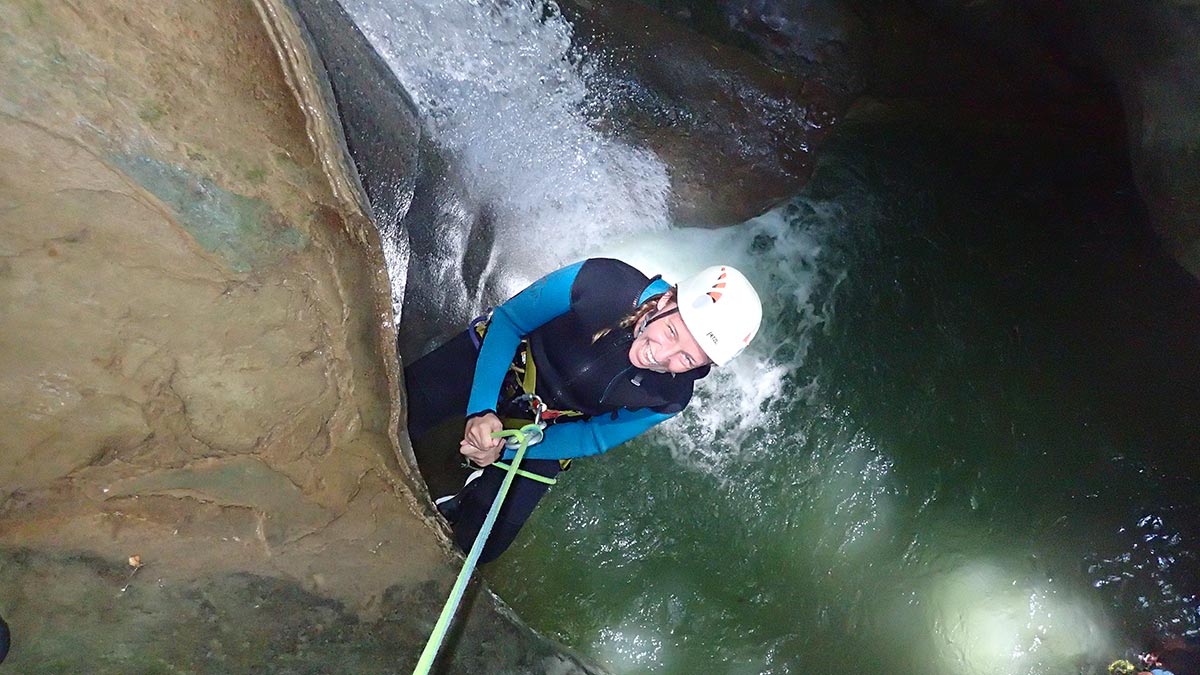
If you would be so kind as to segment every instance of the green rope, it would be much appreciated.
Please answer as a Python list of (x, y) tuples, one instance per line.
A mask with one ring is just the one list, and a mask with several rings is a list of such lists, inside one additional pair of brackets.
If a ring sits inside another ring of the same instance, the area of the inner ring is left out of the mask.
[[(558, 482), (555, 478), (551, 478), (527, 471), (523, 469), (514, 470), (517, 475), (539, 482), (549, 485), (554, 485)], [(510, 466), (505, 462), (497, 461), (492, 464), (502, 470), (509, 470)]]
[(414, 671), (414, 675), (428, 675), (441, 645), (444, 640), (451, 621), (461, 601), (469, 580), (497, 518), (500, 507), (518, 471), (518, 467), (526, 451), (528, 444), (526, 433), (531, 433), (530, 427), (534, 427), (539, 434), (542, 430), (535, 424), (528, 424), (518, 430), (506, 430), (493, 433), (493, 438), (512, 437), (517, 439), (519, 446), (498, 493), (495, 498), (454, 585)]

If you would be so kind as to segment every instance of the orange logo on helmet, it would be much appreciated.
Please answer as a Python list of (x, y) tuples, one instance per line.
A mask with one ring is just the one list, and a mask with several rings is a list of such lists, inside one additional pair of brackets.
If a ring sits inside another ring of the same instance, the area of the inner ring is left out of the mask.
[(711, 286), (711, 290), (706, 293), (712, 300), (714, 304), (722, 297), (723, 293), (718, 289), (722, 289), (726, 287), (726, 282), (724, 281), (727, 275), (723, 266), (716, 282)]

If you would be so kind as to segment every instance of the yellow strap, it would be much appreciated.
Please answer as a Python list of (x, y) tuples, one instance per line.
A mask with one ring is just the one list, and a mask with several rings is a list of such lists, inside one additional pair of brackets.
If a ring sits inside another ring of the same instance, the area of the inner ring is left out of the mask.
[[(527, 338), (521, 343), (525, 356), (524, 362), (525, 366), (522, 375), (520, 384), (522, 389), (527, 395), (536, 396), (536, 366), (532, 354), (532, 350)], [(557, 416), (570, 417), (583, 416), (582, 412), (575, 410), (563, 410), (555, 411)]]
[(532, 355), (531, 347), (528, 340), (522, 340), (522, 345), (525, 351), (525, 367), (521, 383), (521, 387), (526, 394), (535, 395), (536, 379), (536, 367)]

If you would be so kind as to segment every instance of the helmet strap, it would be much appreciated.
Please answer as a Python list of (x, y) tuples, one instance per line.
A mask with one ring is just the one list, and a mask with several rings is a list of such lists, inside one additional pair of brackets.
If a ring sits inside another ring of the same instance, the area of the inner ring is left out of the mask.
[(635, 337), (640, 336), (652, 322), (659, 320), (664, 319), (674, 314), (678, 313), (678, 306), (664, 312), (660, 312), (659, 310), (655, 310), (643, 320), (636, 332)]

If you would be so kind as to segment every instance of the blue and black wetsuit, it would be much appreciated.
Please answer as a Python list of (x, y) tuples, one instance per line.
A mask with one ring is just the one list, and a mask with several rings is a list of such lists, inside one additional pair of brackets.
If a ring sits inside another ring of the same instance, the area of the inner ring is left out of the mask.
[[(706, 366), (676, 376), (633, 367), (628, 358), (632, 332), (617, 325), (643, 302), (671, 288), (659, 278), (650, 279), (624, 262), (608, 259), (590, 259), (550, 273), (495, 309), (485, 337), (478, 351), (467, 331), (405, 369), (409, 416), (408, 428), (424, 470), (432, 453), (442, 462), (446, 453), (461, 461), (457, 445), (421, 452), (422, 439), (434, 427), (453, 417), (460, 437), (463, 419), (499, 410), (503, 417), (514, 385), (510, 367), (522, 339), (527, 339), (537, 373), (536, 391), (550, 409), (580, 411), (581, 417), (563, 417), (547, 428), (543, 442), (529, 448), (521, 468), (551, 478), (560, 471), (559, 460), (601, 453), (629, 440), (681, 411), (691, 399), (694, 382), (709, 373)], [(545, 483), (518, 477), (510, 490), (480, 560), (492, 560), (507, 548), (548, 487)], [(461, 494), (461, 510), (454, 526), (457, 545), (468, 551), (505, 473), (491, 466)], [(605, 329), (611, 329), (597, 340), (595, 335)]]

